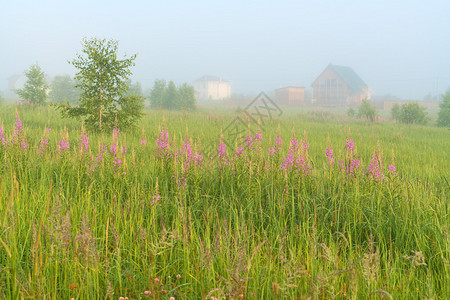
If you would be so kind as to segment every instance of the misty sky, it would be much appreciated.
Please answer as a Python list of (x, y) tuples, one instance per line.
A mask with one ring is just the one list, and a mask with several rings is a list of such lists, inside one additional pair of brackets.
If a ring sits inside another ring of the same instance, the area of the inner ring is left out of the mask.
[(151, 86), (156, 78), (190, 83), (203, 75), (219, 76), (232, 81), (232, 93), (256, 94), (260, 91), (270, 92), (279, 87), (290, 85), (310, 87), (313, 81), (329, 63), (352, 67), (377, 95), (392, 94), (402, 98), (421, 99), (428, 93), (435, 95), (437, 83), (439, 94), (450, 88), (450, 0), (370, 1), (244, 1), (177, 1), (173, 0), (157, 1), (100, 1), (0, 0), (0, 90), (6, 90), (9, 76), (21, 73), (36, 61), (48, 75), (75, 74), (75, 69), (67, 62), (81, 52), (81, 40), (86, 36), (119, 40), (120, 55), (138, 53), (133, 79), (139, 81), (145, 89)]

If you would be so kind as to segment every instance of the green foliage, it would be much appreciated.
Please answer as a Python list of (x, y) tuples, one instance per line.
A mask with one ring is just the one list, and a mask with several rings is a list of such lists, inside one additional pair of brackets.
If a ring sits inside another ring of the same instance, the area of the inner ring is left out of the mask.
[(151, 107), (157, 109), (162, 108), (163, 106), (163, 98), (164, 92), (166, 88), (166, 81), (162, 79), (156, 79), (154, 83), (153, 87), (150, 92), (149, 96), (150, 102)]
[(400, 115), (400, 106), (398, 104), (394, 104), (391, 110), (391, 113), (392, 119), (397, 120), (399, 119)]
[(441, 127), (450, 127), (450, 90), (443, 95), (443, 99), (441, 103), (440, 104), (440, 110), (438, 114), (437, 125)]
[(398, 122), (406, 124), (418, 124), (425, 125), (427, 122), (427, 114), (424, 107), (420, 106), (417, 102), (407, 103), (402, 105), (397, 112), (397, 107), (393, 112), (391, 111), (392, 115)]
[(77, 88), (74, 80), (68, 75), (62, 75), (58, 76), (55, 76), (50, 86), (49, 101), (55, 103), (61, 103), (66, 102), (73, 103), (77, 102), (81, 94), (81, 89)]
[(78, 81), (77, 85), (82, 91), (78, 106), (72, 106), (69, 104), (58, 104), (54, 106), (61, 112), (63, 117), (75, 118), (84, 120), (86, 128), (91, 131), (106, 131), (110, 130), (115, 126), (116, 122), (121, 125), (123, 129), (134, 126), (136, 121), (143, 115), (142, 111), (143, 107), (143, 97), (134, 95), (127, 95), (129, 91), (128, 78), (131, 74), (130, 67), (134, 65), (134, 61), (137, 55), (133, 55), (129, 58), (117, 59), (118, 42), (111, 40), (101, 40), (94, 38), (92, 39), (84, 39), (82, 43), (83, 47), (82, 51), (83, 55), (78, 54), (76, 58), (70, 62), (79, 70), (74, 78)]
[(347, 111), (347, 115), (350, 117), (354, 117), (356, 114), (355, 110), (353, 108), (349, 108)]
[(163, 96), (163, 108), (171, 110), (176, 109), (179, 107), (179, 103), (180, 101), (177, 89), (173, 81), (169, 81), (167, 87), (164, 91)]
[(38, 104), (43, 105), (45, 104), (48, 97), (47, 90), (49, 87), (46, 81), (45, 74), (37, 63), (30, 66), (29, 70), (25, 72), (26, 78), (27, 76), (27, 81), (22, 89), (16, 90), (17, 95), (24, 100), (34, 104)]
[(126, 95), (129, 96), (130, 96), (134, 95), (139, 97), (143, 97), (143, 93), (141, 84), (138, 82), (132, 83), (132, 81), (130, 80), (128, 80), (127, 83), (129, 89)]
[(180, 108), (183, 110), (191, 110), (195, 109), (196, 105), (196, 101), (194, 87), (185, 83), (184, 83), (178, 88), (178, 92), (180, 101)]
[(371, 106), (370, 101), (367, 99), (363, 99), (358, 111), (358, 116), (359, 118), (363, 117), (373, 122), (375, 119), (377, 115), (377, 112), (375, 107)]
[(170, 81), (166, 86), (166, 81), (161, 79), (156, 79), (154, 85), (149, 94), (150, 103), (152, 108), (158, 109), (179, 110), (195, 110), (196, 106), (196, 101), (195, 94), (193, 86), (184, 83), (177, 88), (173, 81)]

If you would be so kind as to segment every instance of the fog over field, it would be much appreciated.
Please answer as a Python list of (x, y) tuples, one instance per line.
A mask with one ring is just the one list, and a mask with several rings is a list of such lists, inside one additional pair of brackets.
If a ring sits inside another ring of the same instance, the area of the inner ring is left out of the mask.
[(118, 40), (121, 53), (129, 55), (137, 53), (136, 65), (133, 69), (133, 80), (140, 82), (144, 88), (150, 88), (156, 78), (190, 83), (204, 75), (220, 76), (232, 82), (232, 93), (255, 95), (260, 91), (272, 91), (277, 88), (290, 85), (309, 87), (328, 64), (348, 66), (361, 76), (376, 96), (391, 94), (400, 98), (421, 100), (427, 95), (434, 97), (445, 92), (450, 86), (450, 62), (449, 55), (450, 2), (445, 0), (417, 1), (172, 1), (50, 1), (11, 1), (1, 0), (0, 5), (0, 91), (8, 90), (8, 77), (22, 73), (36, 61), (50, 77), (63, 74), (74, 74), (75, 70), (67, 61), (73, 59), (77, 52), (81, 52), (81, 39), (94, 37)]

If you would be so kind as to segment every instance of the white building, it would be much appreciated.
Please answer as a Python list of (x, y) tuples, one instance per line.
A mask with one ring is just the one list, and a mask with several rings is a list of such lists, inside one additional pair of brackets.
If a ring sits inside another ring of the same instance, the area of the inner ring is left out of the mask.
[(197, 100), (220, 100), (230, 98), (231, 94), (231, 83), (228, 81), (215, 76), (204, 76), (194, 81), (194, 88)]

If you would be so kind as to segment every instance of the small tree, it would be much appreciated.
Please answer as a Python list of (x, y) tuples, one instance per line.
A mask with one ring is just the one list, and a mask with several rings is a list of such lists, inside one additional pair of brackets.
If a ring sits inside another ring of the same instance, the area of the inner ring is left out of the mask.
[(354, 117), (356, 113), (354, 109), (353, 108), (349, 108), (347, 111), (347, 116), (352, 117)]
[(168, 85), (163, 94), (163, 104), (162, 102), (163, 108), (165, 108), (171, 110), (179, 108), (179, 95), (176, 87), (173, 81), (169, 81)]
[(369, 120), (373, 122), (375, 119), (377, 115), (376, 108), (372, 106), (371, 105), (369, 100), (367, 99), (363, 99), (358, 111), (358, 116), (359, 118), (364, 117)]
[(75, 103), (79, 98), (81, 94), (80, 89), (76, 87), (76, 84), (72, 78), (68, 75), (63, 75), (61, 76), (55, 76), (50, 86), (49, 100), (54, 103), (59, 103), (66, 102)]
[(443, 95), (443, 99), (440, 105), (440, 110), (438, 114), (437, 125), (441, 127), (450, 127), (450, 90), (449, 90)]
[(400, 112), (400, 106), (398, 104), (394, 104), (391, 110), (391, 115), (394, 120), (399, 120)]
[(161, 79), (157, 79), (154, 83), (153, 87), (150, 92), (149, 95), (150, 104), (152, 108), (159, 109), (163, 107), (162, 102), (163, 104), (163, 95), (166, 88), (166, 84), (165, 80)]
[(407, 103), (402, 105), (400, 108), (398, 115), (397, 121), (407, 124), (414, 124), (412, 123), (424, 125), (427, 123), (427, 113), (425, 112), (425, 108), (421, 106), (416, 102), (411, 102), (413, 103)]
[(122, 128), (133, 126), (138, 119), (142, 117), (143, 104), (144, 98), (134, 95), (126, 97), (129, 89), (128, 82), (128, 78), (131, 74), (130, 67), (134, 65), (134, 61), (137, 55), (133, 55), (129, 58), (117, 59), (118, 42), (111, 40), (107, 41), (94, 38), (92, 39), (84, 39), (82, 43), (83, 47), (82, 51), (84, 55), (79, 55), (71, 62), (78, 70), (75, 78), (78, 82), (77, 87), (79, 87), (82, 91), (79, 101), (80, 105), (74, 107), (69, 104), (59, 104), (55, 105), (61, 112), (64, 117), (83, 119), (88, 130), (111, 130), (115, 125), (117, 120), (117, 125)]
[(44, 105), (48, 97), (47, 92), (49, 87), (46, 81), (45, 74), (37, 63), (30, 66), (29, 70), (25, 72), (27, 80), (23, 88), (16, 90), (17, 95), (23, 99), (23, 100), (27, 100), (34, 104), (39, 104)]
[(186, 84), (188, 83), (184, 83), (178, 88), (178, 92), (180, 101), (180, 108), (184, 110), (194, 110), (196, 107), (196, 103), (195, 92), (193, 86)]

